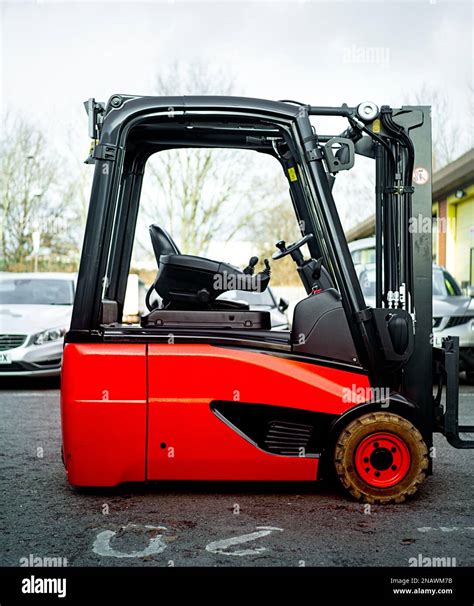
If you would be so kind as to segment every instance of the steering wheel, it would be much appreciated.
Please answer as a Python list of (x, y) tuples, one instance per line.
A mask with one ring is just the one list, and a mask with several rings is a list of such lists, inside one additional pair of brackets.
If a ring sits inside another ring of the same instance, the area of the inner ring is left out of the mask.
[(315, 236), (311, 233), (306, 235), (298, 241), (288, 245), (288, 248), (284, 240), (277, 241), (276, 246), (279, 250), (279, 252), (275, 252), (272, 256), (272, 260), (277, 260), (282, 258), (294, 252), (300, 248)]

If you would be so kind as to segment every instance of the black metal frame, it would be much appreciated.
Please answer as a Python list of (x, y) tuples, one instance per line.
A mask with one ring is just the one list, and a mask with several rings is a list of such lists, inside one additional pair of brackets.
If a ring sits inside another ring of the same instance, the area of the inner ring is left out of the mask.
[[(113, 95), (101, 115), (99, 105), (93, 105), (95, 120), (100, 115), (100, 138), (92, 153), (96, 165), (71, 326), (66, 340), (77, 342), (91, 340), (126, 340), (134, 337), (116, 326), (112, 332), (103, 327), (103, 316), (121, 317), (144, 170), (148, 156), (161, 149), (203, 145), (203, 133), (193, 141), (181, 139), (160, 142), (152, 131), (152, 123), (182, 119), (251, 123), (278, 131), (288, 147), (289, 153), (280, 160), (286, 170), (296, 162), (297, 181), (289, 183), (296, 215), (305, 224), (304, 232), (316, 235), (308, 244), (312, 258), (320, 258), (339, 289), (346, 317), (361, 364), (368, 372), (373, 386), (394, 387), (420, 410), (421, 428), (427, 443), (431, 444), (433, 428), (431, 323), (431, 235), (409, 233), (408, 223), (413, 213), (431, 217), (431, 186), (413, 192), (411, 177), (415, 158), (430, 170), (431, 146), (429, 108), (382, 109), (377, 130), (361, 120), (356, 109), (344, 105), (337, 108), (319, 107), (236, 97), (140, 97)], [(387, 349), (386, 309), (371, 309), (366, 306), (332, 194), (332, 176), (328, 175), (323, 143), (332, 137), (316, 135), (309, 116), (345, 116), (351, 125), (343, 135), (359, 153), (375, 158), (377, 183), (376, 197), (377, 255), (377, 306), (387, 302), (387, 290), (400, 288), (400, 279), (405, 281), (408, 301), (404, 309), (393, 310), (393, 315), (399, 315), (412, 331), (412, 318), (416, 319), (416, 332), (413, 338), (414, 355), (397, 355)], [(248, 136), (243, 140), (228, 140), (228, 134), (204, 145), (253, 149), (278, 156), (263, 138)], [(132, 135), (141, 126), (140, 140)], [(140, 328), (141, 338), (147, 332)], [(148, 131), (142, 127), (148, 121)]]
[[(459, 425), (459, 383), (458, 379), (459, 369), (459, 337), (450, 337), (443, 340), (442, 348), (434, 348), (434, 373), (438, 383), (438, 391), (435, 397), (435, 430), (439, 431), (444, 434), (451, 445), (457, 448), (474, 448), (474, 440), (462, 438), (460, 434), (467, 433), (474, 433), (474, 425)], [(445, 402), (443, 406), (441, 399), (443, 391), (445, 385)]]

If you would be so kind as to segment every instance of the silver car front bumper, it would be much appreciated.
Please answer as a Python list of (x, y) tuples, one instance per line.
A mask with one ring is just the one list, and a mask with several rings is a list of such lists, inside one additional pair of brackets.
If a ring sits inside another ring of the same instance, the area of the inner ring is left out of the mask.
[(54, 341), (45, 343), (41, 345), (36, 345), (31, 343), (31, 335), (29, 335), (22, 346), (0, 351), (0, 377), (12, 376), (16, 377), (21, 376), (56, 376), (60, 374), (63, 349), (63, 338)]

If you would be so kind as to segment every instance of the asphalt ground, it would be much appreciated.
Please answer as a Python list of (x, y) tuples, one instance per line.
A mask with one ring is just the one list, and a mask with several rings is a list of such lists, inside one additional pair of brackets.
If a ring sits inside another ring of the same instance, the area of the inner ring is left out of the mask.
[[(474, 451), (453, 449), (441, 435), (435, 435), (434, 473), (422, 486), (416, 498), (405, 504), (389, 506), (367, 506), (355, 502), (336, 488), (320, 484), (186, 483), (168, 483), (156, 485), (125, 485), (112, 490), (78, 491), (68, 486), (60, 456), (60, 417), (58, 385), (56, 381), (4, 381), (0, 393), (0, 426), (2, 435), (0, 457), (1, 530), (0, 539), (1, 566), (16, 566), (31, 562), (51, 564), (51, 557), (69, 566), (408, 566), (419, 558), (444, 558), (447, 565), (472, 566), (474, 561), (473, 476)], [(474, 386), (461, 385), (460, 399), (463, 421), (474, 423)]]

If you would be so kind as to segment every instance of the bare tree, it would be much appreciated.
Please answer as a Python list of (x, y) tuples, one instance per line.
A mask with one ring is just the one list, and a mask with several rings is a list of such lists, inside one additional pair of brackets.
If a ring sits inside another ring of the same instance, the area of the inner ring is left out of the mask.
[[(449, 97), (448, 92), (439, 90), (423, 84), (419, 90), (407, 96), (407, 104), (418, 105), (432, 105), (432, 155), (433, 171), (437, 170), (456, 159), (473, 144), (473, 135), (472, 124), (461, 117), (462, 111), (456, 111)], [(472, 87), (471, 90), (471, 97), (468, 111), (472, 112)]]
[[(158, 222), (168, 229), (179, 242), (184, 252), (191, 254), (204, 254), (211, 240), (228, 241), (248, 222), (249, 213), (238, 204), (238, 196), (243, 187), (247, 172), (246, 152), (229, 150), (197, 149), (188, 148), (161, 152), (149, 159), (144, 185), (144, 211), (142, 216), (147, 223)], [(226, 95), (232, 93), (233, 77), (219, 69), (214, 69), (199, 63), (176, 63), (156, 76), (156, 93), (160, 95), (181, 95), (186, 94), (203, 95), (216, 94)]]
[(374, 165), (371, 160), (357, 156), (354, 168), (348, 171), (341, 171), (336, 177), (336, 181), (333, 190), (334, 197), (342, 225), (345, 230), (349, 229), (375, 213), (375, 184)]
[[(275, 245), (277, 241), (283, 240), (288, 244), (301, 238), (301, 230), (298, 224), (290, 197), (288, 184), (283, 174), (268, 180), (257, 176), (252, 180), (252, 189), (259, 193), (259, 205), (258, 218), (247, 225), (247, 233), (250, 239), (254, 242), (256, 255), (262, 260), (266, 258), (271, 259), (272, 254), (277, 251)], [(288, 256), (282, 259), (272, 263), (272, 285), (301, 286), (301, 281), (296, 271), (294, 261)]]
[(231, 95), (234, 88), (234, 77), (232, 72), (223, 70), (221, 67), (204, 64), (199, 61), (190, 61), (182, 62), (176, 61), (157, 73), (155, 80), (155, 89), (157, 94), (165, 96), (196, 95)]
[(70, 241), (67, 226), (73, 220), (75, 215), (67, 200), (61, 195), (60, 188), (63, 181), (59, 177), (59, 163), (52, 160), (48, 152), (46, 141), (41, 131), (24, 121), (7, 116), (0, 143), (0, 264), (4, 270), (24, 270), (33, 268), (33, 233), (38, 232), (45, 259), (42, 265), (52, 269), (64, 263), (77, 246), (74, 242)]
[(161, 152), (156, 162), (152, 163), (148, 169), (153, 181), (152, 188), (146, 193), (154, 198), (148, 201), (146, 217), (148, 221), (162, 222), (178, 240), (186, 254), (204, 254), (211, 240), (228, 241), (247, 224), (250, 211), (238, 207), (239, 194), (242, 190), (242, 165), (246, 163), (245, 152), (235, 152), (220, 150), (193, 150), (184, 149)]

